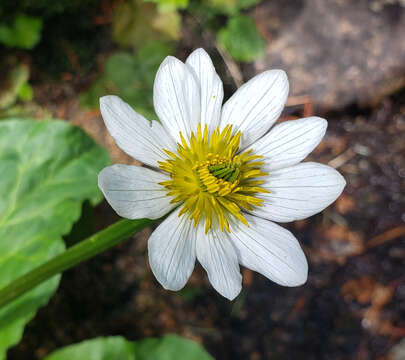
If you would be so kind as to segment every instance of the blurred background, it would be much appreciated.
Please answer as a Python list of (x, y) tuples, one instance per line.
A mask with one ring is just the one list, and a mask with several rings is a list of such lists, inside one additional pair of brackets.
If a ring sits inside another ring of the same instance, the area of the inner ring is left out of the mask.
[[(120, 334), (131, 340), (144, 337), (175, 333), (199, 342), (218, 360), (311, 359), (396, 360), (405, 359), (405, 282), (405, 4), (404, 0), (118, 0), (1, 0), (0, 8), (0, 120), (8, 118), (62, 119), (78, 126), (109, 151), (113, 162), (135, 163), (116, 146), (106, 130), (99, 113), (98, 100), (101, 95), (117, 94), (150, 119), (156, 118), (152, 104), (152, 88), (155, 72), (165, 55), (174, 55), (183, 60), (195, 48), (204, 47), (212, 57), (228, 97), (245, 81), (267, 68), (282, 68), (288, 73), (291, 91), (281, 121), (314, 115), (325, 117), (329, 122), (328, 134), (309, 159), (332, 165), (342, 173), (348, 184), (342, 196), (325, 211), (309, 219), (288, 224), (304, 248), (310, 264), (308, 283), (300, 288), (283, 288), (248, 270), (243, 268), (244, 291), (233, 303), (214, 292), (199, 264), (185, 288), (177, 293), (165, 291), (155, 280), (147, 262), (146, 246), (151, 229), (64, 274), (58, 292), (27, 326), (21, 343), (9, 351), (8, 360), (38, 359), (56, 348), (96, 336)], [(119, 219), (104, 201), (95, 207), (85, 202), (81, 217), (65, 240), (68, 246)]]

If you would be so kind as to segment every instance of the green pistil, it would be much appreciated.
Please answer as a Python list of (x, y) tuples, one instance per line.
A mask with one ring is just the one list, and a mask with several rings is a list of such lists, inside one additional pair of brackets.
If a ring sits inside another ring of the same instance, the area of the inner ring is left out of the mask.
[(231, 182), (231, 183), (235, 182), (238, 177), (240, 171), (239, 168), (236, 168), (233, 172), (229, 179), (224, 179), (227, 181)]
[(213, 165), (208, 168), (211, 174), (217, 178), (220, 179), (233, 183), (237, 178), (239, 174), (239, 169), (237, 166), (236, 168), (234, 164), (231, 165), (227, 164), (216, 164), (218, 165)]

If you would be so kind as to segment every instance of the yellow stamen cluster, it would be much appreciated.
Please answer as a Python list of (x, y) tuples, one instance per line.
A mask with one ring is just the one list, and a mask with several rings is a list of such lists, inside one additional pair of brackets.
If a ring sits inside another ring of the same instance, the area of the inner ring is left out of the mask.
[(265, 182), (256, 178), (268, 175), (260, 170), (264, 162), (258, 161), (262, 156), (252, 154), (252, 150), (238, 154), (241, 132), (232, 135), (232, 125), (227, 125), (221, 132), (218, 127), (209, 137), (206, 125), (203, 132), (199, 123), (196, 133), (192, 133), (188, 143), (180, 131), (181, 143), (178, 143), (177, 154), (164, 150), (170, 158), (163, 162), (159, 162), (160, 168), (168, 173), (172, 179), (161, 183), (168, 191), (167, 196), (173, 196), (172, 203), (183, 202), (183, 207), (178, 216), (187, 213), (196, 226), (200, 220), (205, 221), (206, 234), (212, 225), (218, 224), (221, 230), (230, 232), (229, 223), (230, 218), (234, 217), (249, 226), (241, 211), (242, 209), (251, 210), (256, 206), (261, 206), (263, 200), (253, 196), (257, 193), (265, 193), (269, 192), (259, 186)]

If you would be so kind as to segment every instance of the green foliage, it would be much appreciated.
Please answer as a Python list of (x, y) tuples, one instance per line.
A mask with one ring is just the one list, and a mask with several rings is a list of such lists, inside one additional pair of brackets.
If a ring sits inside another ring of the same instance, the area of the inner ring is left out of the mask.
[(183, 9), (187, 8), (189, 4), (189, 0), (143, 0), (146, 2), (152, 2), (158, 4), (159, 9), (163, 11), (168, 11), (176, 9)]
[(207, 0), (205, 5), (207, 5), (219, 13), (221, 13), (231, 15), (236, 14), (241, 10), (248, 8), (258, 3), (261, 0)]
[(254, 22), (251, 18), (243, 15), (237, 15), (231, 18), (230, 18), (226, 26), (219, 31), (217, 35), (218, 42), (226, 49), (235, 60), (243, 62), (249, 62), (264, 55), (265, 43), (263, 39), (260, 35)]
[(135, 360), (135, 345), (121, 337), (115, 336), (113, 337), (102, 337), (89, 340), (76, 344), (65, 347), (55, 351), (51, 354), (42, 360), (72, 360), (76, 359), (91, 360)]
[(10, 25), (0, 24), (0, 42), (9, 47), (17, 47), (27, 49), (32, 49), (39, 41), (41, 37), (42, 24), (42, 20), (39, 18), (23, 14), (15, 17), (14, 22)]
[[(139, 47), (152, 40), (163, 42), (170, 44), (174, 41), (178, 40), (180, 36), (181, 19), (179, 14), (175, 11), (159, 11), (158, 7), (152, 3), (146, 3), (141, 0), (131, 0), (122, 3), (120, 7), (115, 11), (112, 26), (114, 40), (120, 45), (124, 47)], [(172, 3), (177, 0), (171, 0)], [(169, 3), (169, 0), (164, 1)]]
[(184, 339), (175, 335), (166, 335), (159, 339), (154, 338), (144, 339), (135, 343), (136, 345), (136, 360), (176, 360), (180, 359), (195, 360), (214, 360), (201, 346), (190, 340)]
[(31, 100), (33, 96), (33, 91), (31, 87), (28, 83), (29, 75), (29, 69), (27, 65), (23, 64), (19, 64), (12, 68), (10, 72), (6, 71), (8, 74), (7, 80), (0, 89), (0, 110), (7, 108), (11, 106), (16, 102), (18, 98), (22, 100)]
[(63, 348), (54, 352), (42, 360), (68, 360), (75, 359), (98, 360), (176, 360), (180, 359), (189, 360), (214, 360), (201, 346), (190, 340), (184, 339), (175, 335), (167, 335), (159, 339), (151, 338), (133, 342), (128, 341), (121, 337), (114, 337), (98, 338), (86, 341)]
[[(80, 129), (62, 121), (43, 122), (32, 120), (19, 119), (0, 122), (0, 191), (1, 195), (0, 202), (0, 289), (17, 278), (62, 252), (65, 247), (61, 237), (69, 232), (73, 224), (80, 216), (82, 202), (88, 199), (94, 204), (101, 200), (102, 196), (97, 187), (97, 173), (110, 162), (108, 154)], [(58, 276), (42, 284), (0, 310), (0, 359), (4, 359), (7, 348), (17, 343), (21, 338), (25, 324), (34, 316), (37, 309), (46, 304), (57, 287), (59, 280)]]
[(33, 89), (28, 82), (26, 82), (22, 84), (17, 93), (19, 99), (23, 100), (24, 101), (31, 101), (33, 97)]
[(239, 9), (246, 9), (255, 5), (259, 3), (261, 1), (259, 0), (238, 0), (238, 3)]
[(128, 53), (118, 53), (110, 56), (105, 65), (104, 71), (92, 86), (88, 92), (82, 94), (81, 100), (83, 105), (90, 108), (99, 108), (99, 98), (104, 95), (114, 94), (120, 96), (140, 113), (149, 119), (157, 119), (153, 109), (153, 100), (152, 91), (155, 74), (161, 62), (170, 52), (170, 48), (163, 44), (158, 42), (150, 42), (139, 50), (135, 56)]
[(203, 293), (200, 288), (195, 288), (188, 286), (184, 288), (180, 290), (179, 290), (177, 294), (182, 297), (185, 301), (192, 301), (194, 300), (203, 294)]
[[(250, 17), (241, 14), (241, 11), (257, 4), (261, 0), (202, 0), (191, 2), (188, 11), (196, 18), (198, 18), (201, 31), (208, 29), (212, 32), (217, 33), (217, 41), (221, 47), (225, 49), (234, 60), (244, 62), (249, 62), (259, 58), (264, 54), (265, 42), (259, 33), (255, 23)], [(227, 25), (223, 28), (224, 16), (228, 17)]]

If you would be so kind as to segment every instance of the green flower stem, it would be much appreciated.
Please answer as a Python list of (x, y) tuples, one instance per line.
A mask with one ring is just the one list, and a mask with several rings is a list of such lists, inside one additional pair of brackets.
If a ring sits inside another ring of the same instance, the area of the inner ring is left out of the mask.
[(0, 290), (0, 307), (4, 306), (31, 289), (50, 278), (90, 258), (127, 239), (147, 226), (151, 225), (156, 221), (147, 219), (131, 220), (123, 219), (77, 244), (69, 248), (64, 252), (26, 274), (17, 279), (7, 286)]

